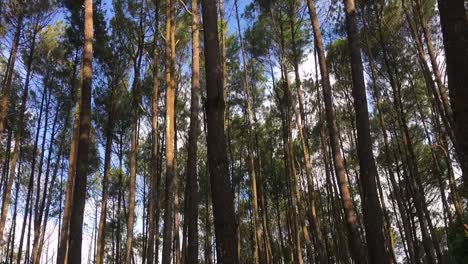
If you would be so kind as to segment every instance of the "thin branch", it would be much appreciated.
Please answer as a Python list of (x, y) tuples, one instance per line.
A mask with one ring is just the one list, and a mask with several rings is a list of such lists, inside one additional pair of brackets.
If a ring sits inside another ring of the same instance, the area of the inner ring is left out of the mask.
[(193, 14), (188, 8), (184, 2), (183, 0), (179, 0), (179, 1), (187, 13), (188, 12), (192, 17), (193, 15)]

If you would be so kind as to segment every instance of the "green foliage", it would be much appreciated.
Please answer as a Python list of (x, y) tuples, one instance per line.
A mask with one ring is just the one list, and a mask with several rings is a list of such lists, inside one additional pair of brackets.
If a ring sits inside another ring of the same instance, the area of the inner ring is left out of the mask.
[[(448, 231), (449, 257), (449, 263), (458, 264), (466, 263), (468, 260), (468, 233), (466, 224), (462, 227), (460, 223), (456, 222), (449, 227)], [(468, 223), (468, 217), (465, 215), (464, 223)]]

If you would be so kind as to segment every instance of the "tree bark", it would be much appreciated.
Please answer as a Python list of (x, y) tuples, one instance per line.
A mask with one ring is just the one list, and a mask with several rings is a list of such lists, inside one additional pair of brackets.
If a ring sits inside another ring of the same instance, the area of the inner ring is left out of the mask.
[(173, 47), (175, 42), (174, 35), (172, 31), (175, 30), (175, 7), (174, 0), (166, 0), (166, 27), (165, 60), (166, 58), (165, 67), (166, 83), (167, 87), (166, 92), (166, 126), (165, 130), (166, 140), (166, 146), (165, 150), (166, 158), (166, 187), (163, 238), (162, 264), (171, 264), (171, 256), (173, 241), (173, 232), (179, 232), (174, 230), (174, 212), (175, 190), (176, 171), (175, 166), (175, 88), (175, 50)]
[(204, 42), (207, 97), (206, 108), (208, 132), (207, 138), (208, 156), (208, 163), (213, 203), (214, 219), (216, 238), (216, 249), (219, 262), (225, 264), (235, 264), (240, 263), (237, 254), (237, 239), (236, 220), (234, 210), (234, 199), (232, 190), (230, 185), (229, 174), (228, 161), (226, 149), (226, 138), (224, 130), (225, 113), (225, 100), (223, 95), (222, 74), (221, 61), (219, 55), (219, 47), (217, 27), (217, 12), (215, 0), (202, 0)]
[(137, 43), (135, 54), (133, 54), (133, 66), (134, 78), (132, 86), (132, 104), (131, 127), (130, 165), (128, 209), (127, 220), (127, 236), (125, 246), (125, 264), (131, 264), (132, 259), (133, 239), (133, 232), (135, 219), (136, 187), (138, 140), (139, 130), (138, 123), (139, 125), (140, 103), (140, 84), (141, 86), (140, 75), (141, 63), (143, 51), (144, 39), (143, 18), (144, 0), (140, 4), (139, 25), (136, 33)]
[(152, 138), (151, 163), (152, 172), (150, 181), (148, 219), (149, 229), (147, 249), (147, 264), (158, 263), (157, 259), (159, 253), (157, 248), (155, 248), (155, 241), (158, 240), (158, 216), (157, 212), (158, 208), (158, 185), (160, 181), (159, 177), (160, 173), (158, 171), (158, 155), (159, 157), (158, 138), (159, 130), (158, 125), (159, 81), (158, 77), (159, 69), (158, 65), (159, 63), (159, 57), (157, 43), (157, 32), (159, 25), (159, 14), (158, 1), (154, 2), (156, 11), (154, 43), (153, 58), (153, 79), (151, 109), (151, 123), (152, 127), (151, 134)]
[(81, 96), (80, 119), (78, 147), (75, 181), (74, 182), (73, 199), (70, 226), (68, 264), (80, 264), (81, 260), (83, 223), (84, 212), (86, 199), (86, 194), (87, 176), (89, 172), (88, 156), (90, 140), (91, 120), (91, 103), (92, 81), (93, 36), (93, 0), (84, 0), (84, 39), (82, 56), (81, 75)]
[(441, 23), (447, 66), (448, 85), (455, 126), (455, 136), (460, 148), (460, 154), (459, 161), (463, 172), (462, 176), (465, 190), (465, 196), (467, 196), (468, 191), (468, 138), (465, 136), (468, 135), (468, 89), (466, 89), (468, 82), (468, 76), (465, 71), (468, 67), (468, 21), (466, 13), (465, 4), (465, 0), (456, 0), (448, 1), (438, 0), (438, 5)]
[(358, 140), (358, 150), (360, 174), (363, 196), (363, 207), (364, 223), (368, 250), (368, 254), (370, 263), (390, 263), (390, 259), (385, 248), (385, 241), (383, 231), (383, 218), (382, 211), (376, 187), (376, 177), (379, 177), (375, 163), (372, 148), (372, 141), (370, 135), (370, 129), (367, 102), (366, 90), (364, 80), (359, 34), (357, 24), (357, 18), (355, 4), (354, 0), (344, 0), (346, 15), (346, 25), (350, 52), (350, 56), (353, 84), (353, 89), (354, 105), (356, 116), (356, 121)]
[(109, 184), (109, 175), (110, 165), (112, 153), (112, 147), (114, 127), (114, 110), (115, 92), (115, 88), (113, 83), (111, 83), (110, 92), (110, 100), (108, 110), (107, 122), (105, 130), (106, 130), (106, 141), (104, 155), (104, 169), (102, 183), (102, 189), (101, 208), (97, 238), (96, 243), (97, 247), (96, 260), (96, 264), (100, 264), (104, 263), (103, 261), (105, 246), (105, 235), (107, 212), (107, 202), (109, 194), (108, 186)]
[[(80, 129), (80, 115), (82, 91), (82, 87), (77, 87), (76, 92), (76, 99), (74, 117), (72, 135), (69, 155), (68, 166), (67, 181), (65, 199), (60, 234), (59, 245), (57, 255), (57, 264), (64, 264), (67, 259), (69, 230), (70, 220), (72, 209), (72, 205), (74, 185), (76, 164), (78, 148), (78, 144)], [(76, 78), (76, 74), (78, 62), (78, 50), (76, 50), (76, 54), (73, 72), (70, 82), (73, 84)]]
[(199, 62), (199, 54), (200, 50), (199, 45), (199, 27), (198, 4), (198, 0), (192, 0), (191, 4), (192, 26), (192, 81), (191, 104), (190, 123), (188, 143), (187, 171), (186, 192), (186, 203), (187, 207), (186, 216), (184, 220), (187, 224), (188, 245), (185, 264), (198, 264), (198, 250), (199, 246), (198, 237), (198, 205), (199, 199), (198, 190), (197, 167), (197, 148), (199, 129), (199, 91), (200, 87), (199, 72), (200, 67)]

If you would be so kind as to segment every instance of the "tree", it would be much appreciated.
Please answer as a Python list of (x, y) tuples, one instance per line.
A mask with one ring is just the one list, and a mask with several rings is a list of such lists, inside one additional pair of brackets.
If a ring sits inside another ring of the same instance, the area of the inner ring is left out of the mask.
[(381, 263), (466, 263), (466, 223), (463, 139), (462, 94), (464, 50), (465, 5), (457, 0), (452, 3), (415, 0), (389, 1), (317, 1), (311, 0), (243, 1), (201, 0), (163, 2), (139, 0), (33, 1), (31, 6), (24, 1), (1, 0), (0, 29), (0, 204), (0, 259), (9, 263), (78, 262), (158, 264), (161, 252), (163, 264), (206, 263)]
[[(3, 198), (1, 215), (0, 220), (0, 240), (3, 241), (3, 234), (9, 206), (11, 193), (16, 171), (16, 167), (19, 155), (20, 146), (24, 131), (25, 124), (24, 123), (27, 100), (29, 94), (32, 66), (36, 43), (37, 37), (42, 25), (41, 24), (43, 17), (38, 15), (32, 19), (31, 28), (32, 33), (30, 37), (31, 41), (28, 53), (26, 59), (27, 62), (26, 67), (26, 75), (24, 87), (23, 92), (21, 98), (21, 105), (19, 114), (19, 118), (17, 120), (17, 129), (15, 133), (15, 145), (10, 163), (10, 173), (5, 191), (5, 197)], [(17, 33), (19, 32), (15, 33), (15, 38)], [(15, 50), (12, 52), (16, 52)]]
[(361, 52), (358, 36), (356, 9), (354, 0), (345, 0), (346, 24), (350, 54), (350, 60), (352, 73), (354, 105), (356, 116), (356, 120), (358, 140), (358, 150), (360, 173), (363, 195), (363, 210), (366, 233), (369, 261), (373, 263), (378, 261), (386, 263), (390, 261), (386, 252), (383, 231), (383, 219), (381, 207), (377, 192), (376, 179), (378, 175), (372, 150), (372, 146), (368, 113), (366, 90), (364, 80)]
[(155, 240), (159, 241), (158, 233), (159, 215), (157, 212), (159, 211), (158, 188), (160, 180), (160, 174), (158, 171), (158, 160), (162, 159), (159, 155), (158, 143), (159, 139), (158, 135), (159, 133), (158, 125), (159, 103), (159, 81), (158, 77), (159, 69), (158, 65), (159, 61), (159, 56), (157, 44), (158, 44), (158, 38), (157, 34), (159, 29), (159, 11), (158, 2), (155, 0), (155, 20), (153, 56), (153, 76), (151, 112), (152, 137), (151, 162), (151, 167), (153, 171), (150, 182), (148, 213), (148, 221), (149, 227), (147, 255), (148, 264), (153, 264), (153, 260), (156, 259), (155, 263), (158, 263), (158, 244)]
[(234, 203), (233, 194), (230, 185), (228, 163), (226, 149), (226, 137), (224, 131), (224, 121), (225, 101), (223, 95), (221, 63), (219, 55), (219, 49), (217, 25), (217, 12), (215, 0), (202, 0), (203, 30), (204, 28), (204, 48), (207, 96), (205, 107), (207, 119), (207, 134), (208, 162), (213, 203), (214, 221), (216, 237), (216, 251), (220, 262), (228, 264), (239, 262), (237, 254), (237, 232), (234, 211)]
[(6, 72), (2, 81), (2, 94), (0, 98), (0, 104), (1, 108), (0, 113), (0, 133), (3, 133), (5, 125), (5, 121), (8, 110), (8, 102), (10, 94), (13, 73), (16, 60), (17, 52), (19, 45), (20, 38), (23, 25), (24, 15), (23, 7), (21, 2), (19, 5), (17, 12), (19, 12), (18, 17), (16, 24), (15, 32), (13, 42), (8, 60)]
[(72, 210), (71, 216), (69, 242), (68, 263), (81, 263), (82, 240), (83, 226), (83, 221), (86, 198), (87, 177), (89, 172), (89, 153), (91, 122), (91, 102), (92, 80), (93, 37), (93, 4), (92, 0), (84, 0), (84, 36), (81, 72), (81, 94), (79, 135), (77, 156), (76, 173), (74, 182)]
[(162, 264), (169, 264), (171, 261), (171, 253), (173, 250), (173, 232), (178, 232), (178, 229), (174, 230), (174, 218), (173, 213), (178, 214), (174, 210), (175, 197), (177, 194), (175, 191), (176, 171), (175, 164), (175, 108), (175, 50), (175, 5), (173, 0), (166, 0), (166, 7), (165, 60), (166, 95), (166, 114), (165, 118), (166, 122), (165, 133), (166, 146), (165, 150), (166, 160), (166, 179), (164, 223), (163, 236), (163, 241)]
[(199, 45), (199, 27), (198, 4), (198, 0), (192, 0), (191, 5), (191, 9), (192, 23), (191, 27), (192, 35), (192, 80), (190, 124), (189, 133), (188, 146), (186, 192), (186, 208), (185, 220), (188, 226), (188, 230), (187, 234), (188, 238), (188, 250), (185, 261), (186, 264), (198, 264), (199, 239), (198, 236), (198, 218), (199, 212), (198, 208), (199, 204), (198, 185), (197, 160), (199, 125), (199, 98), (200, 80), (199, 73), (200, 69), (199, 54), (200, 50)]
[(453, 109), (453, 115), (455, 123), (455, 134), (457, 142), (460, 146), (459, 160), (463, 174), (464, 189), (468, 189), (468, 143), (465, 136), (468, 132), (468, 120), (466, 119), (467, 113), (468, 92), (466, 90), (466, 86), (468, 82), (467, 76), (462, 71), (468, 67), (468, 49), (466, 44), (468, 37), (468, 21), (465, 8), (467, 4), (463, 0), (451, 1), (444, 1), (438, 0), (438, 5), (443, 36), (445, 53), (447, 61), (447, 72), (449, 93), (451, 100), (451, 105)]

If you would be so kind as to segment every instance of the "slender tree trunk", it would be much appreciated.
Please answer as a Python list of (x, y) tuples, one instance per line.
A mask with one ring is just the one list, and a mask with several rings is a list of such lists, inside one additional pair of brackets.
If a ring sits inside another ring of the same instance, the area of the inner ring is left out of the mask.
[[(159, 62), (159, 57), (157, 43), (157, 33), (154, 34), (153, 66), (153, 86), (151, 108), (152, 141), (151, 158), (151, 164), (152, 172), (150, 181), (148, 218), (149, 230), (147, 249), (147, 263), (150, 264), (157, 263), (157, 255), (159, 254), (157, 247), (155, 250), (155, 240), (157, 240), (158, 226), (157, 212), (158, 204), (158, 185), (160, 181), (159, 179), (158, 166), (158, 136), (159, 132), (158, 123), (158, 114), (159, 106), (158, 108), (159, 96), (159, 82), (158, 78), (159, 68), (158, 66)], [(155, 31), (157, 32), (159, 25), (159, 13), (158, 2), (155, 1), (156, 10)], [(156, 261), (154, 261), (155, 257)]]
[[(271, 245), (271, 229), (268, 223), (267, 216), (269, 215), (268, 210), (267, 200), (266, 198), (267, 194), (266, 189), (266, 184), (260, 170), (259, 173), (258, 192), (259, 196), (261, 209), (261, 215), (262, 231), (264, 235), (263, 238), (264, 264), (273, 264), (273, 255)], [(256, 139), (257, 154), (261, 152), (258, 148), (258, 139)], [(260, 160), (259, 158), (258, 168), (261, 168)]]
[(107, 207), (107, 203), (109, 192), (108, 188), (109, 182), (109, 175), (110, 165), (112, 153), (112, 148), (114, 128), (114, 112), (115, 90), (114, 84), (111, 84), (110, 91), (111, 95), (108, 110), (108, 118), (106, 126), (106, 140), (104, 156), (104, 172), (102, 182), (102, 189), (101, 208), (97, 238), (96, 245), (97, 243), (96, 264), (100, 264), (104, 263), (103, 261), (105, 246), (105, 233), (106, 227)]
[(247, 62), (247, 55), (245, 49), (240, 26), (240, 21), (238, 7), (238, 1), (236, 0), (235, 5), (236, 18), (238, 35), (240, 46), (243, 69), (242, 68), (243, 76), (243, 84), (246, 103), (245, 110), (247, 114), (247, 151), (248, 169), (250, 177), (250, 182), (252, 209), (252, 215), (253, 221), (252, 225), (253, 229), (253, 243), (252, 247), (253, 255), (253, 263), (259, 263), (260, 259), (263, 264), (265, 260), (260, 258), (260, 253), (259, 244), (262, 239), (262, 232), (260, 228), (261, 224), (260, 219), (258, 214), (259, 210), (258, 205), (257, 182), (256, 176), (257, 172), (255, 165), (254, 149), (254, 140), (253, 121), (252, 104), (250, 83), (250, 79)]
[(368, 263), (364, 252), (365, 248), (360, 239), (358, 223), (353, 205), (349, 184), (347, 180), (343, 159), (340, 150), (339, 136), (336, 123), (336, 119), (333, 107), (330, 82), (329, 78), (328, 69), (323, 46), (320, 28), (315, 9), (315, 2), (308, 0), (307, 2), (310, 17), (315, 38), (315, 44), (318, 54), (320, 71), (322, 76), (322, 81), (323, 93), (325, 104), (325, 109), (328, 131), (330, 138), (331, 149), (334, 162), (335, 170), (339, 186), (343, 208), (346, 216), (346, 221), (349, 232), (349, 241), (352, 255), (354, 260), (359, 263)]
[[(76, 87), (76, 99), (72, 135), (69, 155), (68, 166), (67, 181), (65, 199), (60, 234), (60, 238), (57, 256), (57, 264), (63, 264), (67, 261), (69, 229), (70, 220), (72, 209), (72, 205), (74, 185), (76, 164), (78, 152), (78, 143), (80, 132), (80, 119), (82, 91), (82, 87)], [(75, 81), (78, 62), (78, 50), (75, 50), (76, 54), (72, 76), (70, 81), (73, 85)]]
[[(181, 264), (182, 262), (181, 258), (180, 237), (180, 223), (181, 219), (180, 214), (180, 198), (181, 194), (180, 189), (180, 182), (179, 175), (177, 171), (177, 138), (178, 136), (177, 131), (177, 127), (175, 119), (175, 113), (174, 115), (174, 174), (174, 214), (173, 212), (174, 218), (174, 230), (173, 234), (174, 250), (174, 264)], [(176, 90), (174, 109), (177, 109), (177, 87)], [(175, 28), (172, 32), (171, 34), (174, 34)], [(175, 35), (173, 35), (172, 38), (175, 39)]]
[[(432, 94), (435, 104), (443, 122), (446, 129), (447, 133), (454, 145), (457, 156), (460, 156), (460, 148), (457, 140), (455, 137), (453, 129), (453, 114), (450, 107), (444, 101), (444, 95), (446, 100), (448, 100), (446, 97), (442, 82), (437, 82), (438, 89), (434, 82), (427, 62), (423, 45), (422, 40), (412, 20), (405, 1), (403, 0), (402, 4), (406, 20), (408, 24), (415, 48), (417, 52), (418, 60), (429, 94), (433, 93)], [(382, 34), (381, 23), (379, 20), (379, 33), (381, 38), (383, 39)]]
[(125, 264), (131, 264), (132, 250), (133, 234), (134, 222), (135, 214), (134, 216), (135, 201), (137, 164), (138, 132), (138, 114), (139, 106), (138, 97), (139, 73), (138, 71), (134, 71), (135, 73), (135, 79), (133, 84), (132, 97), (132, 116), (131, 137), (130, 160), (130, 166), (129, 199), (128, 201), (129, 205), (127, 219), (127, 237), (125, 245)]
[[(20, 13), (16, 22), (16, 26), (9, 58), (8, 60), (6, 72), (4, 78), (2, 82), (2, 91), (0, 99), (0, 136), (3, 132), (5, 127), (6, 118), (8, 111), (8, 102), (11, 91), (11, 86), (12, 80), (14, 73), (14, 68), (16, 60), (23, 23), (24, 16), (23, 11), (19, 11), (22, 13)], [(3, 239), (3, 232), (0, 232), (1, 237), (0, 238), (0, 243)]]
[[(294, 151), (292, 135), (292, 113), (296, 114), (296, 118), (300, 118), (295, 108), (291, 109), (293, 107), (287, 68), (285, 57), (285, 40), (283, 22), (280, 19), (279, 24), (279, 41), (280, 49), (279, 56), (282, 80), (284, 81), (282, 85), (283, 95), (281, 99), (281, 105), (283, 121), (282, 125), (283, 135), (284, 153), (285, 175), (287, 175), (289, 197), (291, 206), (290, 215), (290, 222), (292, 237), (288, 236), (292, 239), (292, 259), (298, 264), (302, 264), (303, 260), (301, 250), (300, 227), (299, 229), (298, 216), (302, 211), (298, 185), (298, 179), (296, 172), (294, 161)], [(276, 29), (277, 24), (276, 19), (272, 11), (270, 15), (273, 21), (273, 25)], [(278, 16), (281, 17), (281, 12)]]
[[(33, 211), (33, 207), (32, 204), (29, 208), (28, 218), (27, 223), (28, 224), (27, 231), (28, 229), (26, 237), (27, 238), (26, 242), (25, 261), (27, 263), (31, 262), (30, 261), (30, 248), (31, 242), (30, 244), (31, 236), (32, 218)], [(32, 194), (31, 192), (31, 198), (30, 198), (32, 201)]]
[(174, 34), (171, 33), (175, 28), (175, 7), (174, 0), (166, 0), (166, 43), (165, 50), (166, 62), (165, 66), (167, 90), (166, 91), (166, 127), (165, 131), (166, 137), (166, 192), (164, 220), (162, 264), (170, 264), (173, 241), (174, 215), (174, 210), (175, 190), (176, 171), (175, 166), (175, 93), (175, 57), (173, 50)]
[(344, 0), (346, 15), (346, 22), (350, 52), (351, 68), (352, 72), (354, 105), (356, 116), (356, 121), (358, 140), (358, 150), (360, 173), (363, 196), (363, 211), (369, 260), (372, 263), (390, 263), (390, 259), (385, 248), (385, 241), (383, 231), (383, 218), (382, 211), (376, 187), (376, 177), (379, 177), (375, 163), (372, 150), (372, 141), (370, 135), (370, 129), (367, 102), (366, 90), (364, 80), (359, 34), (358, 30), (355, 4), (354, 0)]
[(65, 126), (63, 129), (61, 137), (57, 154), (56, 162), (52, 176), (50, 187), (49, 191), (47, 195), (47, 201), (45, 201), (45, 197), (46, 193), (44, 191), (44, 195), (42, 203), (46, 203), (45, 207), (44, 216), (41, 227), (41, 234), (39, 240), (39, 244), (37, 248), (38, 255), (37, 258), (40, 262), (41, 253), (43, 250), (46, 228), (48, 223), (48, 219), (52, 200), (53, 189), (55, 185), (56, 179), (58, 175), (58, 171), (61, 166), (61, 162), (64, 149), (66, 135), (67, 135), (68, 126), (70, 119), (71, 110), (71, 106), (67, 111), (66, 119), (64, 119)]
[(9, 175), (7, 183), (4, 190), (5, 194), (4, 200), (2, 202), (2, 209), (0, 219), (0, 245), (4, 245), (3, 235), (9, 207), (13, 182), (15, 178), (17, 161), (19, 156), (20, 148), (25, 127), (24, 121), (27, 104), (27, 100), (29, 92), (29, 85), (31, 77), (32, 65), (36, 42), (36, 38), (39, 31), (38, 26), (38, 21), (37, 19), (33, 26), (33, 33), (31, 41), (31, 46), (28, 55), (26, 65), (26, 76), (25, 83), (22, 96), (21, 97), (21, 104), (18, 117), (15, 135), (15, 144), (12, 156), (10, 163)]
[[(120, 171), (119, 172), (118, 179), (119, 187), (117, 196), (117, 215), (116, 240), (116, 247), (115, 262), (120, 264), (121, 262), (121, 247), (120, 243), (121, 233), (121, 220), (120, 220), (122, 212), (121, 210), (122, 198), (122, 173), (122, 166), (119, 166)], [(123, 159), (122, 158), (123, 153), (121, 151), (119, 159)], [(122, 148), (122, 140), (120, 144)]]
[(69, 264), (81, 264), (83, 221), (86, 198), (86, 194), (87, 176), (89, 172), (89, 167), (88, 163), (89, 159), (88, 155), (90, 142), (91, 118), (91, 102), (92, 80), (93, 35), (93, 0), (84, 0), (84, 38), (81, 71), (81, 95), (80, 122), (77, 159), (73, 195), (73, 199), (70, 226), (68, 261)]
[[(161, 177), (163, 165), (163, 160), (162, 158), (165, 151), (165, 133), (162, 133), (166, 126), (162, 126), (162, 130), (158, 133), (162, 134), (160, 142), (160, 147), (158, 157), (158, 172), (157, 170), (158, 176), (157, 174), (158, 180), (158, 184), (157, 188), (158, 192), (158, 201), (162, 201), (163, 193), (160, 186), (162, 185)], [(159, 232), (156, 233), (155, 242), (155, 252), (158, 252), (158, 254), (156, 254), (156, 259), (155, 263), (158, 263), (159, 254), (159, 247), (160, 243)], [(162, 206), (160, 202), (158, 202), (156, 208), (156, 225), (159, 231), (159, 223), (160, 219), (161, 209)]]
[[(204, 219), (204, 264), (213, 264), (212, 237), (212, 223), (210, 213), (210, 197), (209, 193), (210, 185), (210, 177), (208, 173), (203, 174), (206, 183), (204, 193), (205, 209), (205, 213), (203, 217)], [(206, 112), (202, 110), (203, 133), (207, 141), (207, 129)]]
[[(39, 241), (41, 233), (41, 227), (42, 219), (44, 214), (45, 206), (45, 200), (46, 198), (50, 172), (50, 165), (53, 151), (53, 146), (57, 123), (58, 123), (58, 118), (59, 104), (57, 104), (50, 138), (51, 138), (48, 149), (48, 154), (46, 167), (46, 171), (42, 196), (39, 194), (40, 188), (37, 188), (36, 201), (36, 212), (34, 220), (34, 228), (33, 251), (33, 258), (32, 260), (33, 264), (39, 264), (40, 258), (39, 245)], [(46, 131), (48, 116), (46, 111), (45, 123), (46, 125), (44, 129), (43, 140), (44, 142), (46, 135), (45, 131)], [(39, 175), (41, 172), (42, 165), (39, 165)], [(49, 109), (50, 102), (46, 105), (46, 109)], [(44, 153), (44, 148), (45, 144), (43, 144), (42, 153)], [(49, 102), (51, 98), (51, 94), (49, 94)]]
[[(13, 130), (9, 128), (6, 141), (6, 147), (5, 153), (6, 151), (5, 157), (3, 163), (2, 174), (0, 184), (0, 191), (4, 189), (8, 180), (9, 166), (10, 161), (11, 157), (11, 150), (11, 145), (13, 137)], [(5, 197), (6, 193), (2, 191), (1, 200), (2, 201), (3, 201)]]
[(209, 206), (209, 195), (207, 191), (205, 194), (205, 225), (204, 230), (205, 228), (204, 240), (205, 238), (204, 245), (204, 252), (205, 264), (213, 264), (212, 255), (212, 240), (211, 226), (212, 226), (211, 222)]
[[(406, 209), (402, 201), (401, 192), (399, 184), (395, 181), (395, 174), (392, 165), (388, 165), (387, 168), (391, 185), (393, 189), (393, 196), (397, 202), (398, 208), (402, 219), (403, 225), (404, 234), (401, 235), (404, 239), (403, 243), (407, 243), (408, 252), (411, 263), (418, 263), (415, 255), (414, 242), (412, 238), (410, 229), (410, 225), (406, 211)], [(388, 138), (388, 134), (385, 122), (382, 108), (382, 104), (380, 96), (380, 92), (377, 87), (377, 75), (374, 64), (373, 57), (371, 56), (370, 49), (368, 49), (367, 54), (369, 58), (369, 62), (371, 69), (371, 74), (373, 82), (373, 92), (374, 102), (376, 106), (378, 115), (378, 120), (379, 124), (383, 137), (384, 145), (384, 149), (387, 154), (388, 159), (390, 159), (392, 151), (390, 150), (390, 146)], [(392, 160), (387, 160), (386, 163), (390, 163)]]
[[(18, 176), (16, 181), (15, 188), (15, 201), (12, 220), (12, 225), (11, 232), (12, 230), (11, 239), (11, 247), (9, 257), (9, 263), (13, 263), (14, 250), (15, 242), (16, 229), (17, 223), (16, 224), (17, 214), (17, 208), (18, 204), (19, 196), (18, 197), (20, 186), (19, 178)], [(22, 164), (23, 158), (20, 153), (19, 169), (20, 168), (22, 168)], [(21, 171), (18, 171), (18, 175), (21, 175)]]
[(424, 38), (432, 68), (433, 73), (436, 83), (438, 87), (438, 91), (442, 102), (444, 112), (447, 117), (452, 128), (453, 126), (453, 113), (448, 100), (446, 88), (442, 80), (442, 75), (439, 69), (439, 66), (436, 59), (436, 56), (432, 42), (432, 38), (428, 26), (428, 22), (426, 18), (424, 18), (421, 4), (419, 0), (414, 0), (415, 6), (416, 12), (419, 18), (423, 32)]
[(133, 68), (134, 76), (132, 92), (132, 114), (130, 158), (130, 172), (128, 205), (127, 224), (127, 236), (125, 246), (125, 264), (131, 264), (132, 259), (133, 239), (133, 234), (135, 219), (135, 206), (137, 166), (138, 139), (139, 131), (138, 123), (139, 124), (140, 93), (140, 76), (141, 62), (143, 54), (144, 37), (143, 26), (143, 17), (144, 1), (141, 1), (140, 8), (139, 27), (137, 31), (137, 43), (136, 52), (134, 55), (134, 61)]
[(240, 262), (237, 255), (237, 235), (233, 193), (230, 185), (229, 174), (228, 161), (226, 149), (226, 138), (224, 130), (225, 110), (225, 101), (223, 93), (221, 62), (219, 55), (219, 44), (218, 40), (216, 2), (215, 0), (202, 0), (204, 39), (207, 98), (206, 107), (208, 131), (207, 139), (208, 155), (208, 164), (210, 175), (211, 190), (213, 199), (214, 220), (216, 237), (216, 246), (218, 261), (224, 264), (236, 264)]
[[(442, 261), (441, 252), (437, 241), (434, 242), (435, 236), (431, 237), (427, 230), (429, 227), (429, 231), (433, 230), (431, 220), (428, 216), (426, 207), (427, 205), (424, 195), (422, 186), (420, 183), (418, 166), (412, 143), (410, 138), (409, 131), (401, 100), (401, 84), (393, 73), (397, 70), (392, 68), (389, 59), (387, 49), (380, 30), (380, 43), (383, 53), (385, 66), (388, 73), (393, 93), (393, 101), (394, 107), (397, 112), (398, 129), (400, 130), (401, 138), (403, 149), (404, 158), (408, 167), (409, 177), (408, 182), (410, 194), (414, 197), (414, 200), (417, 216), (420, 223), (422, 238), (427, 260), (431, 263), (435, 263), (436, 257), (434, 253), (434, 248), (438, 258)], [(420, 55), (420, 63), (422, 61)]]
[(188, 248), (184, 264), (198, 264), (198, 250), (199, 246), (198, 237), (198, 205), (199, 199), (198, 190), (197, 167), (197, 148), (199, 129), (199, 90), (200, 86), (199, 75), (199, 71), (200, 67), (199, 62), (199, 54), (200, 50), (199, 45), (199, 28), (198, 5), (198, 0), (192, 0), (191, 4), (192, 22), (192, 82), (191, 103), (190, 126), (188, 142), (187, 172), (186, 191), (186, 204), (187, 209), (184, 220), (187, 224)]
[(36, 160), (40, 129), (42, 120), (43, 111), (44, 103), (46, 96), (46, 90), (47, 84), (44, 84), (43, 94), (42, 96), (37, 126), (35, 134), (35, 137), (33, 149), (33, 159), (31, 165), (31, 169), (28, 186), (28, 191), (26, 197), (26, 201), (21, 232), (19, 244), (19, 247), (17, 259), (18, 264), (20, 263), (22, 254), (22, 250), (24, 239), (24, 235), (29, 212), (34, 183), (34, 178), (37, 159)]

